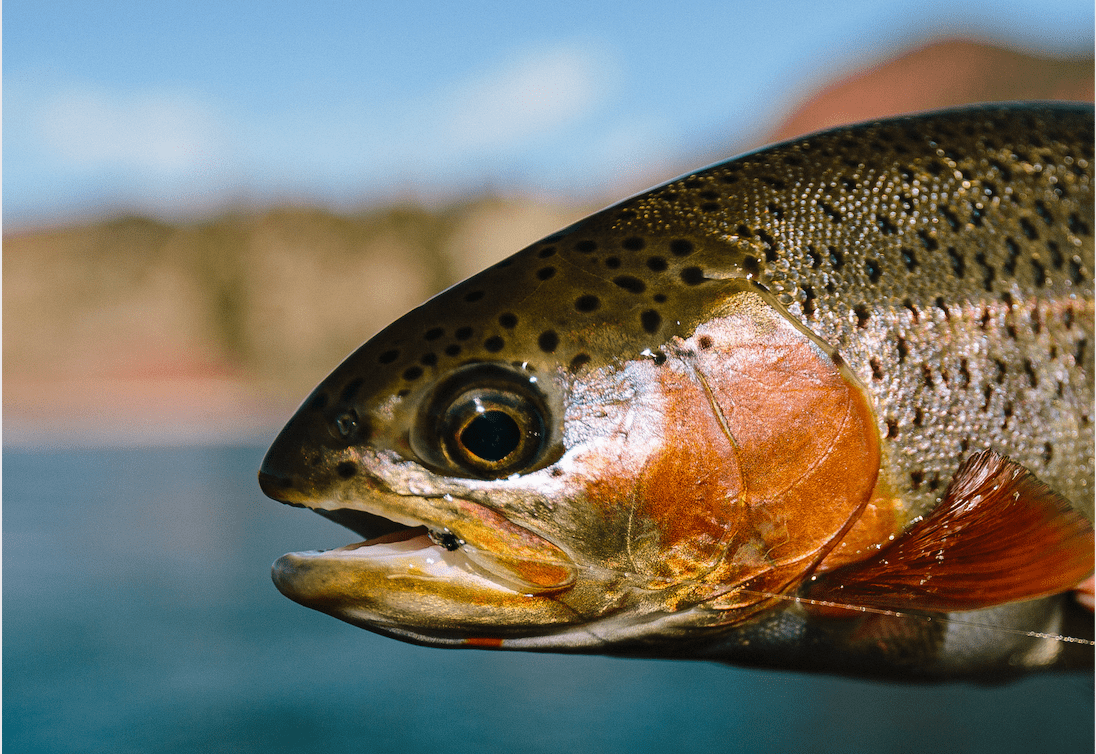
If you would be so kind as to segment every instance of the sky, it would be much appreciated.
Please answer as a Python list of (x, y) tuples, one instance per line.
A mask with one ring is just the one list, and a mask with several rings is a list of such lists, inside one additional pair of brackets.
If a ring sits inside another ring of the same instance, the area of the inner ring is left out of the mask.
[(1092, 53), (1094, 20), (1092, 0), (1063, 0), (1051, 4), (1029, 0), (862, 0), (741, 2), (561, 0), (539, 3), (419, 0), (336, 2), (122, 0), (89, 2), (8, 0), (3, 7), (3, 218), (6, 228), (59, 222), (104, 213), (137, 212), (170, 219), (195, 218), (233, 208), (304, 202), (340, 209), (396, 199), (445, 202), (468, 192), (492, 191), (588, 200), (652, 176), (659, 181), (693, 154), (711, 155), (713, 146), (752, 147), (810, 92), (845, 72), (934, 38), (965, 37), (1059, 57)]

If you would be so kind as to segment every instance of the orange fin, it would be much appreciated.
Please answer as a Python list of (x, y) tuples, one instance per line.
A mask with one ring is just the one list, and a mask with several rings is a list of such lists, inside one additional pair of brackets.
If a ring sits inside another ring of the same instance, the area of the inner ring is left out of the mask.
[(938, 611), (975, 610), (1009, 602), (1031, 599), (1074, 589), (1093, 572), (1094, 540), (1092, 524), (1065, 500), (1024, 467), (988, 449), (969, 457), (956, 473), (941, 503), (925, 518), (917, 522), (872, 557), (819, 576), (805, 595), (812, 599), (857, 606)]

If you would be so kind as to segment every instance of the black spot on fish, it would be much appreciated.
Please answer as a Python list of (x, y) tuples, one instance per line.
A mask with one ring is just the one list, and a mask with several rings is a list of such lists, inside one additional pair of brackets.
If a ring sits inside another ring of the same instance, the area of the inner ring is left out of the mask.
[(934, 303), (935, 307), (941, 310), (944, 314), (945, 320), (950, 320), (950, 312), (943, 297), (937, 297)]
[(471, 303), (477, 302), (483, 298), (485, 294), (483, 290), (477, 290), (469, 293), (464, 296), (464, 301)]
[(928, 364), (923, 363), (921, 366), (922, 380), (926, 388), (933, 388), (935, 383), (934, 382), (932, 370)]
[(941, 478), (940, 480), (939, 474), (934, 472), (928, 484), (930, 491), (936, 492), (942, 485)]
[(984, 210), (981, 205), (971, 202), (971, 213), (968, 221), (975, 227), (983, 227)]
[(939, 248), (939, 244), (937, 240), (925, 230), (920, 230), (917, 234), (923, 245), (927, 251), (935, 251)]
[(915, 491), (919, 490), (924, 481), (925, 475), (923, 471), (918, 470), (911, 472), (910, 477), (911, 488)]
[(312, 400), (309, 404), (309, 409), (313, 411), (319, 411), (326, 407), (328, 403), (328, 395), (324, 392), (319, 392)]
[(682, 270), (680, 274), (680, 278), (686, 285), (693, 286), (701, 284), (705, 279), (703, 270), (699, 267), (689, 267)]
[(1012, 238), (1006, 238), (1005, 243), (1008, 254), (1008, 258), (1003, 267), (1006, 273), (1011, 276), (1015, 274), (1017, 260), (1020, 256), (1020, 248)]
[(899, 363), (904, 362), (909, 352), (907, 341), (902, 337), (898, 337), (896, 345), (897, 356)]
[(939, 210), (940, 215), (944, 217), (952, 231), (957, 231), (960, 227), (960, 222), (954, 213), (948, 207), (940, 207)]
[(354, 462), (349, 461), (345, 461), (339, 463), (336, 467), (336, 472), (339, 477), (343, 479), (349, 479), (357, 473), (358, 467)]
[(975, 257), (976, 262), (983, 268), (983, 287), (988, 292), (993, 291), (993, 284), (996, 274), (996, 270), (988, 261), (985, 252), (978, 252)]
[(550, 266), (542, 268), (537, 271), (536, 276), (539, 280), (544, 281), (548, 280), (555, 275), (556, 271), (555, 267)]
[(1053, 458), (1053, 446), (1050, 442), (1046, 442), (1043, 446), (1043, 460), (1045, 464), (1049, 464)]
[(765, 254), (767, 262), (772, 262), (776, 261), (778, 257), (775, 239), (769, 234), (762, 230), (757, 231), (757, 236), (761, 239), (765, 246)]
[(905, 265), (908, 271), (912, 272), (917, 267), (918, 263), (913, 250), (903, 246), (900, 251)]
[(632, 276), (623, 275), (613, 279), (614, 284), (632, 293), (638, 294), (643, 293), (646, 289), (645, 283), (641, 280)]
[(1000, 385), (1004, 383), (1007, 373), (1007, 365), (1000, 359), (994, 359), (996, 369), (995, 382)]
[(947, 252), (951, 260), (952, 269), (956, 278), (962, 278), (965, 273), (965, 261), (961, 253), (957, 251), (955, 247), (948, 247)]
[(1083, 283), (1084, 277), (1082, 266), (1076, 259), (1071, 259), (1069, 263), (1069, 272), (1071, 281), (1075, 285), (1079, 285)]
[(711, 348), (713, 344), (713, 341), (711, 337), (706, 335), (704, 335), (699, 338), (698, 343), (701, 350), (707, 350)]
[(420, 363), (426, 366), (434, 366), (438, 363), (438, 358), (436, 354), (432, 353), (425, 353), (420, 359)]
[(646, 264), (649, 269), (655, 272), (663, 272), (668, 268), (668, 264), (666, 260), (661, 257), (653, 256), (647, 259)]
[(815, 294), (811, 286), (803, 286), (802, 290), (804, 295), (803, 306), (803, 312), (808, 317), (813, 317), (816, 310), (815, 303)]
[(898, 227), (889, 218), (881, 216), (876, 216), (876, 224), (880, 231), (886, 235), (892, 235), (898, 233)]
[(1038, 233), (1033, 224), (1026, 218), (1021, 218), (1020, 222), (1021, 228), (1027, 238), (1031, 240), (1035, 240), (1039, 238)]
[(1042, 200), (1036, 200), (1035, 207), (1037, 215), (1048, 225), (1053, 224), (1054, 219), (1050, 212)]
[(412, 381), (416, 380), (422, 376), (423, 370), (418, 366), (411, 366), (404, 371), (402, 376), (407, 381)]
[(857, 326), (860, 330), (866, 328), (871, 316), (871, 314), (867, 306), (861, 304), (854, 307), (854, 312), (857, 318)]
[(811, 261), (811, 267), (814, 269), (820, 268), (822, 262), (822, 258), (812, 246), (807, 246), (807, 254)]
[(349, 402), (354, 398), (361, 387), (364, 381), (362, 378), (356, 378), (345, 386), (340, 394), (339, 402)]
[(959, 387), (964, 388), (964, 389), (970, 385), (971, 381), (971, 376), (967, 359), (963, 358), (960, 362), (960, 366), (959, 370), (960, 378)]
[(737, 235), (743, 238), (752, 238), (753, 234), (752, 230), (747, 226), (741, 223), (736, 230)]
[(1088, 224), (1082, 220), (1077, 213), (1071, 213), (1068, 220), (1068, 227), (1070, 232), (1075, 235), (1092, 235)]
[(571, 372), (576, 372), (591, 361), (591, 357), (585, 353), (579, 353), (569, 362), (569, 368)]
[(507, 329), (513, 329), (518, 324), (518, 318), (513, 313), (504, 313), (499, 316), (498, 321), (501, 326)]
[(745, 271), (753, 275), (756, 275), (760, 273), (760, 262), (758, 258), (752, 255), (746, 255), (743, 260), (742, 266)]
[(1051, 262), (1056, 269), (1061, 270), (1065, 260), (1058, 244), (1053, 241), (1048, 241), (1047, 246), (1050, 253)]
[(1012, 182), (1012, 174), (1010, 169), (1006, 167), (1000, 162), (996, 160), (990, 160), (989, 162), (991, 166), (997, 170), (1002, 181), (1006, 184)]
[(1086, 338), (1082, 338), (1078, 340), (1074, 356), (1074, 360), (1075, 364), (1079, 365), (1083, 363), (1088, 343)]
[(865, 262), (865, 271), (868, 276), (869, 280), (872, 284), (878, 283), (881, 278), (882, 271), (880, 263), (874, 259), (867, 259)]
[(600, 306), (600, 301), (597, 296), (586, 294), (576, 299), (574, 306), (577, 311), (587, 313), (597, 310)]
[(773, 216), (777, 221), (783, 220), (784, 216), (784, 210), (780, 207), (772, 203), (767, 205), (767, 209)]
[(717, 212), (721, 210), (720, 205), (714, 202), (705, 202), (700, 205), (699, 209), (704, 212)]
[(879, 381), (883, 379), (884, 373), (881, 365), (878, 359), (874, 357), (869, 361), (872, 372), (873, 380)]
[(503, 338), (496, 336), (492, 336), (484, 341), (484, 348), (489, 352), (496, 353), (502, 350), (505, 344)]
[(667, 295), (660, 293), (658, 293), (652, 296), (652, 300), (657, 303), (665, 303), (667, 300)]
[(653, 353), (653, 361), (656, 366), (661, 366), (667, 361), (667, 357), (665, 353), (660, 350)]
[(552, 330), (546, 330), (539, 335), (538, 340), (538, 347), (546, 353), (553, 353), (559, 345), (559, 338), (556, 332)]
[(557, 250), (554, 246), (550, 246), (542, 249), (538, 252), (537, 257), (543, 259), (550, 257), (556, 254)]
[(627, 237), (621, 242), (621, 246), (625, 249), (631, 251), (637, 251), (641, 250), (646, 246), (646, 242), (641, 237)]
[(1035, 285), (1038, 287), (1044, 287), (1047, 281), (1045, 268), (1038, 260), (1031, 260), (1031, 264)]
[(1028, 377), (1029, 383), (1032, 388), (1038, 387), (1038, 378), (1032, 362), (1030, 359), (1024, 359), (1024, 370)]
[(378, 362), (382, 364), (388, 364), (394, 362), (399, 356), (399, 350), (391, 349), (385, 351), (379, 355)]
[(455, 344), (451, 344), (444, 349), (444, 353), (448, 356), (452, 357), (456, 356), (460, 353), (462, 349), (460, 345)]
[(473, 333), (473, 328), (468, 326), (464, 326), (459, 328), (455, 331), (454, 335), (457, 340), (466, 340), (472, 337)]
[(917, 322), (919, 319), (919, 311), (909, 298), (903, 300), (903, 307), (911, 313), (913, 322)]
[(674, 256), (683, 257), (691, 255), (695, 250), (693, 243), (685, 239), (675, 239), (670, 242), (670, 251)]
[(641, 325), (644, 331), (651, 334), (656, 333), (660, 328), (662, 319), (660, 314), (657, 311), (648, 309), (642, 312), (640, 316)]
[(922, 409), (919, 407), (914, 410), (913, 425), (919, 428), (923, 426), (924, 420), (924, 414)]
[(428, 341), (432, 341), (438, 339), (444, 335), (444, 329), (439, 327), (435, 327), (427, 331), (424, 335), (424, 339)]
[(887, 430), (885, 435), (885, 439), (896, 439), (899, 435), (899, 426), (897, 421), (892, 418), (886, 418), (886, 424)]
[(829, 246), (829, 257), (830, 263), (834, 270), (838, 270), (842, 268), (844, 264), (844, 259), (842, 254), (833, 246)]

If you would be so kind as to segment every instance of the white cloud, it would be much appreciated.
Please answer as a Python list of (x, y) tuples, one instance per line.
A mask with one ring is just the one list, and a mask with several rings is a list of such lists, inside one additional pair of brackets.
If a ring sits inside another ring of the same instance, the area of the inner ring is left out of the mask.
[(530, 52), (512, 61), (506, 67), (465, 83), (444, 99), (437, 115), (440, 139), (456, 149), (510, 149), (570, 126), (593, 112), (603, 101), (613, 86), (616, 72), (608, 56), (594, 49), (575, 46), (560, 46)]
[(54, 158), (77, 170), (91, 171), (106, 168), (149, 173), (151, 178), (179, 176), (201, 169), (224, 154), (224, 139), (211, 108), (184, 94), (164, 93), (145, 93), (125, 95), (87, 88), (59, 92), (45, 99), (38, 109), (38, 121), (44, 147)]

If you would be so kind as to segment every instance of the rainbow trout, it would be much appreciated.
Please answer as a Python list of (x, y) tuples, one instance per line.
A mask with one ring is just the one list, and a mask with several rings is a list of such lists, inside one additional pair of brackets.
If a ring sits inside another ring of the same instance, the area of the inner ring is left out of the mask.
[(977, 107), (873, 122), (804, 137), (695, 172), (622, 202), (548, 237), (419, 306), (365, 343), (315, 389), (272, 445), (258, 474), (263, 491), (279, 501), (316, 510), (367, 539), (339, 549), (288, 554), (273, 564), (274, 583), (290, 599), (373, 631), (419, 644), (715, 660), (748, 665), (899, 679), (997, 678), (1042, 669), (1092, 665), (1092, 615), (1079, 605), (1077, 588), (1093, 573), (1093, 107), (1037, 104)]

